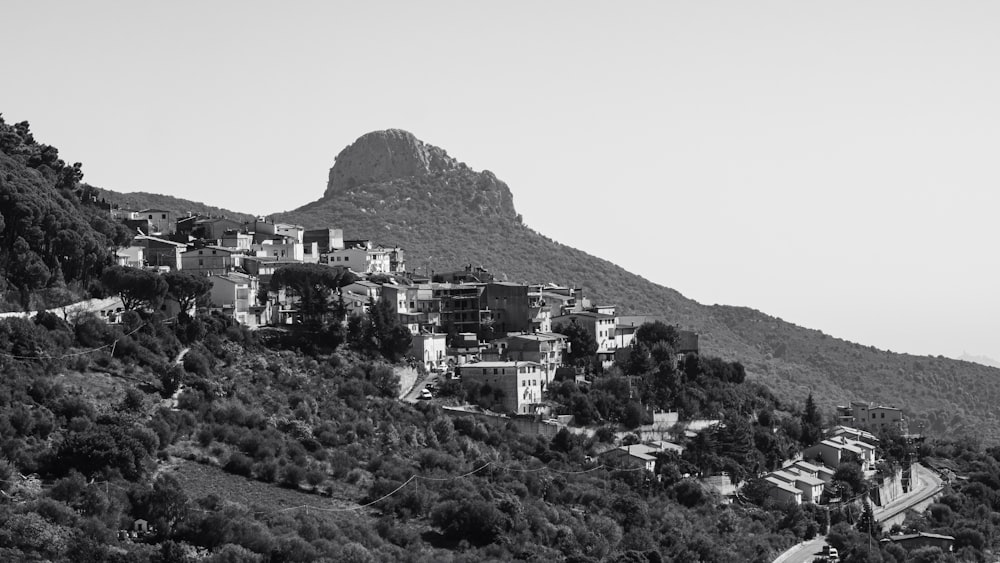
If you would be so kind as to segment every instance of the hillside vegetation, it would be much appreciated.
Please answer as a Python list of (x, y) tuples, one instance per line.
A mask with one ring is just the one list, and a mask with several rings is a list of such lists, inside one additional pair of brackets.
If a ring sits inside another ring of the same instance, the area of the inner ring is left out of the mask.
[(211, 206), (198, 202), (166, 195), (143, 192), (121, 193), (110, 190), (101, 189), (100, 194), (109, 204), (116, 205), (120, 208), (137, 211), (143, 209), (164, 209), (173, 212), (175, 216), (183, 216), (188, 214), (203, 215), (214, 217), (225, 217), (239, 221), (249, 221), (255, 219), (254, 215)]
[[(566, 379), (550, 386), (549, 401), (592, 425), (593, 437), (562, 430), (551, 437), (520, 433), (514, 425), (446, 414), (437, 402), (408, 403), (398, 400), (401, 341), (391, 337), (399, 327), (384, 302), (346, 325), (328, 290), (308, 299), (319, 313), (302, 325), (250, 331), (219, 315), (164, 317), (158, 306), (166, 294), (195, 300), (209, 289), (185, 272), (165, 274), (110, 265), (104, 253), (76, 263), (67, 240), (109, 248), (119, 243), (116, 227), (108, 228), (77, 166), (67, 167), (50, 147), (29, 141), (26, 122), (2, 139), (4, 226), (36, 275), (29, 285), (14, 286), (29, 305), (49, 298), (52, 290), (132, 296), (118, 325), (87, 314), (0, 318), (0, 560), (147, 563), (450, 561), (642, 562), (771, 561), (778, 552), (831, 526), (830, 543), (840, 548), (845, 561), (955, 561), (934, 548), (907, 553), (882, 543), (869, 554), (866, 517), (857, 507), (780, 504), (767, 500), (761, 475), (820, 437), (823, 422), (811, 396), (803, 408), (774, 396), (771, 383), (792, 395), (803, 380), (836, 394), (839, 382), (822, 378), (827, 369), (855, 377), (850, 365), (880, 365), (884, 370), (909, 359), (846, 343), (742, 308), (704, 308), (664, 288), (657, 290), (674, 315), (705, 316), (720, 342), (763, 374), (751, 379), (742, 363), (701, 354), (675, 358), (676, 329), (654, 322), (640, 328), (627, 360), (585, 385)], [(916, 449), (898, 436), (885, 435), (883, 452), (892, 464), (917, 455), (961, 476), (925, 514), (909, 518), (906, 529), (952, 534), (961, 560), (987, 561), (1000, 545), (1000, 467), (996, 448), (982, 452), (973, 440), (923, 443)], [(409, 180), (386, 181), (375, 212), (384, 213), (397, 193), (471, 181), (482, 193), (463, 205), (482, 222), (531, 239), (542, 257), (570, 256), (611, 276), (616, 267), (558, 245), (520, 225), (505, 185), (426, 148), (425, 165), (385, 160), (380, 175), (401, 168), (417, 171)], [(685, 419), (720, 415), (722, 423), (684, 440), (684, 453), (657, 452), (652, 472), (599, 455), (615, 444), (615, 429), (634, 429), (648, 418), (647, 408), (679, 411)], [(328, 187), (330, 196), (368, 205), (374, 185), (362, 183), (363, 158)], [(694, 476), (722, 471), (749, 480), (737, 502), (726, 505)], [(322, 269), (327, 290), (353, 280), (347, 272), (303, 266), (274, 275), (280, 284), (305, 283)], [(854, 462), (845, 462), (833, 475), (832, 489), (847, 497), (863, 495), (870, 485)], [(506, 275), (558, 279), (560, 269), (517, 270), (516, 239), (507, 239)], [(913, 367), (921, 384), (934, 384), (954, 362), (928, 359)], [(623, 272), (620, 280), (601, 280), (594, 293), (636, 285)], [(928, 423), (944, 431), (961, 424), (939, 409)], [(452, 390), (489, 402), (494, 392), (458, 384)], [(25, 283), (8, 255), (2, 271), (8, 284)], [(452, 251), (473, 251), (456, 230)], [(390, 227), (402, 225), (407, 195)], [(979, 416), (979, 403), (970, 401), (966, 416)], [(455, 221), (438, 221), (439, 229), (459, 229)]]
[[(451, 271), (470, 263), (487, 267), (502, 280), (559, 283), (582, 286), (597, 302), (617, 304), (621, 313), (655, 314), (678, 326), (698, 330), (706, 352), (745, 363), (749, 376), (769, 386), (783, 399), (801, 404), (811, 391), (826, 413), (832, 413), (833, 406), (855, 399), (897, 405), (916, 421), (914, 429), (942, 436), (972, 431), (990, 443), (1000, 443), (1000, 422), (990, 408), (1000, 400), (1000, 370), (968, 362), (897, 354), (850, 343), (746, 308), (702, 305), (669, 288), (630, 273), (608, 261), (551, 240), (520, 222), (509, 188), (489, 171), (477, 172), (454, 160), (449, 164), (428, 167), (420, 174), (365, 183), (361, 181), (327, 190), (326, 197), (295, 210), (275, 215), (276, 219), (300, 223), (308, 227), (337, 226), (352, 238), (365, 238), (406, 248), (409, 270)], [(345, 149), (355, 170), (364, 155), (349, 147)], [(441, 151), (414, 140), (414, 151)], [(402, 147), (392, 146), (397, 161)], [(358, 143), (367, 149), (373, 143)], [(367, 157), (379, 161), (377, 154)]]
[[(339, 174), (335, 163), (325, 197), (292, 211), (274, 214), (273, 218), (315, 228), (331, 226), (344, 229), (345, 236), (401, 245), (407, 252), (408, 269), (423, 272), (456, 270), (467, 264), (483, 265), (505, 281), (550, 282), (582, 286), (597, 302), (617, 304), (621, 313), (655, 314), (679, 326), (699, 331), (706, 352), (743, 362), (750, 377), (769, 386), (782, 399), (801, 404), (810, 392), (828, 415), (836, 404), (860, 400), (899, 406), (915, 422), (911, 429), (941, 436), (973, 432), (991, 444), (1000, 443), (1000, 420), (990, 407), (1000, 400), (1000, 370), (969, 362), (894, 353), (848, 342), (746, 308), (702, 305), (667, 287), (653, 283), (610, 262), (559, 243), (521, 223), (509, 188), (490, 171), (476, 172), (438, 148), (423, 143), (404, 132), (393, 131), (380, 138), (380, 132), (370, 134), (341, 154), (349, 161), (348, 173)], [(141, 207), (155, 202), (130, 194)], [(392, 159), (377, 152), (386, 144), (392, 151)], [(368, 169), (378, 171), (366, 179), (359, 171)], [(392, 178), (393, 172), (407, 175)], [(413, 157), (404, 161), (408, 150)]]
[(96, 190), (80, 182), (83, 177), (81, 163), (69, 165), (60, 158), (56, 147), (36, 142), (26, 121), (9, 126), (0, 115), (0, 296), (0, 306), (5, 310), (24, 310), (34, 307), (51, 307), (66, 304), (86, 292), (88, 284), (98, 277), (110, 256), (110, 248), (127, 242), (127, 232), (123, 225), (114, 222), (95, 205)]

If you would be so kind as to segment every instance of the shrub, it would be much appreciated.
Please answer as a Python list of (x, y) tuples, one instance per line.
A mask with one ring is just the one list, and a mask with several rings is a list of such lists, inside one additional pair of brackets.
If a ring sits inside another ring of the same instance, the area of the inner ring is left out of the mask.
[(183, 364), (185, 371), (203, 377), (207, 377), (211, 376), (211, 371), (212, 365), (208, 358), (194, 350), (190, 350), (184, 355)]
[(278, 473), (278, 464), (272, 459), (257, 462), (253, 467), (253, 472), (258, 480), (272, 483), (276, 481)]
[(282, 470), (280, 482), (281, 486), (288, 488), (297, 489), (305, 476), (305, 470), (300, 466), (293, 464), (289, 464)]
[(230, 473), (247, 477), (251, 476), (253, 471), (253, 463), (252, 459), (241, 453), (237, 452), (232, 454), (224, 466), (224, 470)]

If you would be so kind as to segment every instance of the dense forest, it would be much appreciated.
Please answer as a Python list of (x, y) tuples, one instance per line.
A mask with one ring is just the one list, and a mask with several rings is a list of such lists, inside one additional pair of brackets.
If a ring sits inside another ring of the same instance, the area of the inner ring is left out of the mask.
[(42, 308), (62, 305), (87, 292), (89, 284), (100, 275), (102, 269), (109, 261), (113, 248), (128, 243), (129, 235), (123, 224), (113, 221), (98, 207), (97, 190), (81, 182), (83, 175), (81, 163), (68, 164), (61, 159), (56, 147), (36, 142), (26, 121), (9, 126), (0, 115), (0, 268), (0, 292), (4, 297), (0, 305), (7, 310), (26, 310), (36, 306)]

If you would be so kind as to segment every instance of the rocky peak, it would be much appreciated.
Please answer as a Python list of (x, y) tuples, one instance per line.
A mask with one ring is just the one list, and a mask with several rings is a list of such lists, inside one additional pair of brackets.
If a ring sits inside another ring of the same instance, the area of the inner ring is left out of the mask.
[(426, 176), (438, 172), (464, 168), (465, 165), (448, 156), (444, 150), (422, 142), (409, 132), (397, 129), (389, 129), (365, 134), (339, 153), (329, 173), (329, 178), (325, 196), (349, 190), (356, 186), (371, 183), (388, 181), (399, 178)]

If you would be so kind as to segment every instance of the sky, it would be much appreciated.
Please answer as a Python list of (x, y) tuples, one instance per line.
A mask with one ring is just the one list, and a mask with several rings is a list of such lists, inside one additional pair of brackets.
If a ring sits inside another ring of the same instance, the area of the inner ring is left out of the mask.
[(29, 121), (37, 139), (59, 147), (62, 159), (83, 162), (86, 182), (112, 190), (162, 193), (262, 215), (292, 209), (321, 197), (336, 154), (364, 133), (385, 128), (403, 128), (478, 170), (489, 169), (508, 184), (526, 224), (551, 238), (601, 257), (705, 304), (743, 305), (845, 339), (898, 352), (956, 357), (966, 353), (1000, 358), (1000, 254), (996, 253), (1000, 176), (1000, 3), (980, 1), (762, 2), (361, 2), (54, 2), (4, 2), (0, 49), (0, 110), (8, 122)]

